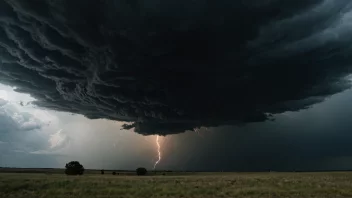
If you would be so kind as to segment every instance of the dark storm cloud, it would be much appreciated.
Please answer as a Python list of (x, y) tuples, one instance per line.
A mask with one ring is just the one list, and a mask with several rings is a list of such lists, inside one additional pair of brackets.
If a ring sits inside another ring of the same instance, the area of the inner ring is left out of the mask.
[(210, 2), (181, 0), (163, 2), (154, 0), (136, 1), (102, 1), (84, 0), (42, 1), (0, 0), (0, 30), (1, 82), (15, 86), (19, 92), (29, 93), (37, 99), (37, 105), (56, 110), (82, 114), (90, 118), (101, 118), (135, 122), (125, 128), (134, 127), (137, 132), (145, 134), (159, 133), (164, 134), (181, 132), (202, 126), (212, 126), (264, 121), (270, 118), (270, 114), (302, 109), (321, 101), (326, 97), (350, 87), (345, 77), (349, 74), (351, 67), (350, 45), (351, 41), (349, 24), (350, 12), (352, 3), (347, 0), (263, 1), (259, 0)]
[(288, 171), (348, 170), (351, 170), (352, 160), (352, 147), (351, 143), (352, 137), (351, 131), (352, 125), (350, 118), (352, 115), (352, 106), (346, 105), (352, 98), (352, 89), (351, 89), (335, 95), (323, 102), (315, 105), (311, 108), (307, 110), (276, 115), (277, 122), (266, 122), (251, 124), (245, 127), (237, 127), (231, 126), (210, 128), (207, 130), (203, 129), (199, 130), (200, 136), (193, 132), (169, 136), (172, 141), (165, 142), (162, 138), (162, 160), (158, 168), (185, 170), (210, 171)]

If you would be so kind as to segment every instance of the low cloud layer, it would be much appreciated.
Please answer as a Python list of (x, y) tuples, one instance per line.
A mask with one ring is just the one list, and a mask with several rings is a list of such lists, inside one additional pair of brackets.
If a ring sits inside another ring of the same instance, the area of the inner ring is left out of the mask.
[(47, 134), (40, 131), (46, 125), (42, 121), (38, 119), (33, 115), (29, 113), (20, 111), (14, 106), (8, 103), (0, 107), (0, 140), (2, 143), (0, 144), (1, 152), (0, 156), (9, 154), (13, 155), (17, 153), (26, 153), (48, 147)]
[[(55, 110), (82, 114), (91, 119), (103, 118), (131, 122), (123, 128), (133, 128), (136, 132), (144, 134), (164, 134), (177, 133), (203, 126), (213, 126), (266, 121), (272, 114), (299, 110), (322, 101), (328, 96), (342, 91), (350, 87), (348, 78), (351, 68), (351, 32), (352, 2), (345, 0), (307, 0), (302, 3), (295, 1), (260, 1), (262, 0), (204, 2), (183, 0), (162, 2), (151, 0), (127, 2), (121, 1), (70, 0), (33, 2), (20, 0), (0, 0), (0, 82), (14, 86), (18, 92), (29, 93), (38, 100), (33, 103), (39, 106)], [(36, 127), (29, 122), (25, 127)]]

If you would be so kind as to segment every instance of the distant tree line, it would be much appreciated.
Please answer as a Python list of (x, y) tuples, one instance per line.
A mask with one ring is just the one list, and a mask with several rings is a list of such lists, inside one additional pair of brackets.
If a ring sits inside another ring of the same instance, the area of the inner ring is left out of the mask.
[[(85, 170), (83, 166), (77, 161), (71, 161), (65, 165), (65, 174), (68, 175), (83, 175)], [(136, 169), (136, 174), (140, 176), (148, 174), (147, 173), (147, 169), (142, 167), (140, 167)], [(103, 176), (105, 174), (105, 170), (103, 169), (100, 171)], [(113, 175), (120, 174), (115, 172), (112, 172)]]

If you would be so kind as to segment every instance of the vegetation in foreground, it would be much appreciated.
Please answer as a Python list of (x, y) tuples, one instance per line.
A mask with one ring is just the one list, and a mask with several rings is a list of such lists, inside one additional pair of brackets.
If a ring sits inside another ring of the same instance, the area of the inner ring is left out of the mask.
[(48, 197), (52, 198), (75, 197), (82, 197), (86, 198), (93, 197), (154, 197), (158, 198), (167, 197), (197, 197), (201, 198), (216, 197), (248, 197), (252, 198), (257, 197), (295, 197), (299, 198), (306, 197), (328, 198), (335, 197), (352, 197), (352, 173), (348, 172), (338, 172), (334, 173), (226, 173), (208, 173), (184, 176), (167, 175), (163, 176), (124, 176), (108, 174), (103, 175), (95, 174), (87, 174), (80, 176), (68, 176), (61, 174), (54, 174), (50, 175), (46, 174), (10, 173), (0, 173), (0, 197), (12, 198)]

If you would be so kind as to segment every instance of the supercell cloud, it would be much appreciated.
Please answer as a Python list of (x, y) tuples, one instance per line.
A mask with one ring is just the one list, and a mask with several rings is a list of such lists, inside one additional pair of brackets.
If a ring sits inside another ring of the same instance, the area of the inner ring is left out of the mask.
[(16, 87), (17, 92), (29, 93), (38, 100), (34, 102), (39, 106), (60, 111), (82, 114), (91, 119), (104, 118), (114, 120), (132, 122), (124, 126), (143, 134), (162, 134), (177, 133), (203, 126), (213, 126), (265, 121), (272, 114), (303, 109), (322, 101), (328, 96), (342, 91), (350, 87), (348, 76), (351, 70), (352, 30), (352, 2), (348, 0), (321, 0), (289, 1), (277, 0), (265, 1), (261, 0), (231, 1), (220, 0), (215, 2), (180, 0), (163, 1), (151, 0), (118, 1), (78, 0), (47, 1), (0, 0), (0, 82)]

